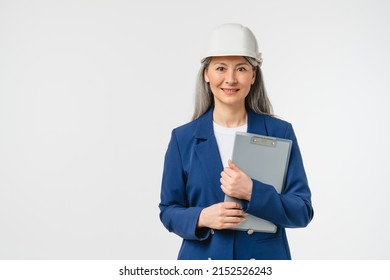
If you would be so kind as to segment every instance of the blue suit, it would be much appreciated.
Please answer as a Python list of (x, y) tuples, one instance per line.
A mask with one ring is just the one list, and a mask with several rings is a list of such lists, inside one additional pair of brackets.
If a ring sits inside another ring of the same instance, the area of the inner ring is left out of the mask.
[(291, 139), (293, 142), (285, 187), (282, 194), (278, 194), (273, 187), (258, 181), (254, 180), (251, 201), (242, 203), (245, 212), (270, 221), (278, 226), (277, 233), (265, 233), (228, 230), (197, 229), (197, 221), (202, 209), (216, 203), (224, 201), (224, 194), (220, 187), (220, 175), (223, 167), (213, 129), (212, 108), (199, 118), (173, 130), (170, 142), (165, 157), (161, 192), (160, 213), (160, 219), (167, 229), (184, 239), (177, 259), (286, 259), (291, 259), (285, 228), (306, 227), (313, 217), (313, 209), (311, 203), (311, 195), (297, 141), (292, 127), (289, 123), (270, 116), (257, 114), (248, 109), (248, 132), (282, 138)]

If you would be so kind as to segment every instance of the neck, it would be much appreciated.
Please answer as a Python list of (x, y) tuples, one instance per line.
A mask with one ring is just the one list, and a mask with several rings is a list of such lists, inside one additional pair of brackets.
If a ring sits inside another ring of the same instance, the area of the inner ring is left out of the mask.
[(227, 127), (238, 127), (243, 125), (247, 123), (247, 113), (245, 107), (245, 105), (233, 108), (228, 106), (217, 106), (217, 104), (215, 104), (215, 106), (213, 114), (213, 121), (222, 126)]

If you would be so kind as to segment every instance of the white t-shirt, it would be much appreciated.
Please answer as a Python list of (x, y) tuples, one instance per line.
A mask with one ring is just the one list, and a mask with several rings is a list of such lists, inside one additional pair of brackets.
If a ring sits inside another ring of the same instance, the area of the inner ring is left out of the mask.
[(228, 167), (228, 160), (233, 158), (232, 157), (233, 149), (235, 137), (235, 134), (237, 131), (242, 132), (247, 132), (247, 124), (243, 125), (244, 126), (230, 128), (219, 125), (217, 123), (213, 122), (214, 133), (215, 135), (220, 154), (222, 163), (224, 167)]

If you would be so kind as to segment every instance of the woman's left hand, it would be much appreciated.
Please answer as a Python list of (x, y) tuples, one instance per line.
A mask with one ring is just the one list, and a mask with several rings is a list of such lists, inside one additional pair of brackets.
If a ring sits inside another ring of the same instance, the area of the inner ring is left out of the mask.
[(230, 159), (228, 162), (228, 167), (225, 167), (221, 174), (221, 179), (220, 179), (222, 191), (226, 194), (232, 197), (240, 199), (244, 199), (248, 201), (250, 200), (252, 192), (253, 183), (251, 178), (237, 167)]

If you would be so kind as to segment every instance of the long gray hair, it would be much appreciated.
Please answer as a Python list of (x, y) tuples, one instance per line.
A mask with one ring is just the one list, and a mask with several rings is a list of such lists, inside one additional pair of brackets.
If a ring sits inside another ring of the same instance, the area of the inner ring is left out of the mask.
[[(245, 100), (247, 106), (256, 113), (260, 114), (273, 115), (273, 111), (272, 106), (266, 92), (265, 88), (262, 74), (259, 63), (253, 58), (249, 57), (244, 57), (251, 65), (256, 73), (256, 76), (254, 84), (251, 87), (250, 91)], [(205, 80), (204, 75), (205, 70), (207, 69), (211, 60), (210, 56), (203, 61), (198, 74), (196, 83), (195, 94), (195, 107), (192, 119), (193, 121), (203, 115), (210, 107), (214, 105), (214, 98), (209, 85)]]

